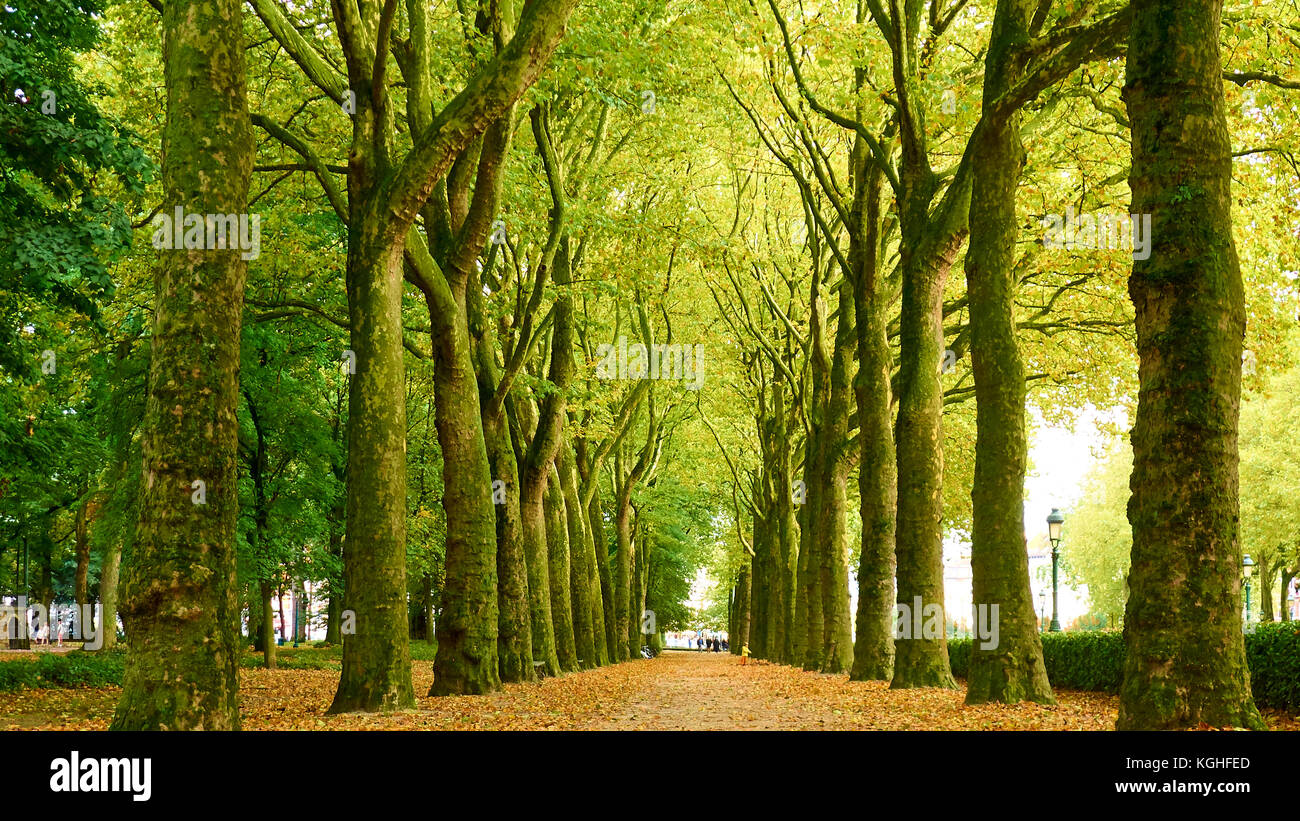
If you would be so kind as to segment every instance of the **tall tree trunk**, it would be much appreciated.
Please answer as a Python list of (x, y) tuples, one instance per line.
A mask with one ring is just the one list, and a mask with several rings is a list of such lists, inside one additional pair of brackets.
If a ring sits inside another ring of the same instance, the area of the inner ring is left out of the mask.
[(938, 635), (913, 635), (896, 640), (892, 688), (929, 687), (956, 688), (949, 664), (946, 639), (942, 553), (942, 505), (943, 447), (941, 427), (942, 391), (938, 374), (944, 348), (941, 303), (946, 273), (958, 248), (954, 242), (938, 259), (916, 249), (908, 250), (905, 238), (900, 329), (901, 344), (898, 412), (896, 430), (897, 454), (897, 600), (911, 612), (920, 607), (922, 624), (926, 623), (925, 608), (939, 607)]
[[(343, 579), (331, 577), (326, 582), (327, 608), (326, 642), (331, 645), (339, 645), (342, 641), (341, 627), (344, 593)], [(329, 526), (329, 551), (331, 556), (342, 558), (344, 551), (344, 518), (346, 514), (346, 497), (342, 495), (332, 507)]]
[[(549, 560), (544, 503), (546, 474), (530, 463), (526, 450), (521, 462), (521, 531), (526, 560), (529, 596), (532, 651), (534, 662), (544, 662), (543, 674), (557, 677), (561, 672), (556, 643), (550, 587)], [(514, 426), (521, 441), (531, 419), (518, 419), (519, 414), (531, 414), (532, 408), (524, 398), (509, 403), (515, 410), (517, 422)]]
[(1261, 618), (1262, 622), (1274, 622), (1274, 583), (1281, 565), (1281, 561), (1275, 560), (1270, 556), (1259, 561), (1258, 566), (1261, 571), (1259, 575), (1259, 595)]
[[(94, 629), (93, 614), (93, 605), (89, 593), (89, 579), (90, 547), (88, 521), (91, 501), (88, 500), (77, 509), (74, 519), (74, 543), (76, 563), (74, 581), (74, 601), (76, 608), (75, 622), (83, 638)], [(82, 624), (84, 616), (86, 623)]]
[(1291, 620), (1291, 610), (1288, 604), (1288, 593), (1291, 587), (1291, 583), (1295, 576), (1295, 572), (1284, 565), (1281, 570), (1281, 586), (1280, 601), (1281, 621), (1286, 622)]
[[(571, 613), (559, 613), (559, 618), (567, 623), (567, 635), (556, 636), (556, 606), (569, 611), (567, 559), (563, 577), (563, 601), (552, 590), (552, 580), (560, 578), (550, 571), (545, 500), (547, 484), (561, 440), (566, 416), (566, 395), (576, 367), (573, 357), (573, 321), (572, 298), (569, 292), (569, 249), (566, 241), (551, 256), (555, 266), (552, 273), (555, 284), (562, 289), (554, 304), (554, 321), (548, 377), (556, 390), (546, 395), (536, 413), (535, 430), (521, 464), (521, 508), (531, 601), (534, 658), (547, 662), (548, 674), (558, 675), (562, 670), (574, 670), (574, 658), (567, 655), (572, 647)], [(542, 117), (535, 109), (533, 120), (534, 131), (541, 143)], [(516, 407), (532, 416), (531, 407), (522, 401)], [(560, 532), (555, 536), (567, 542), (567, 532)], [(557, 521), (566, 529), (567, 523), (562, 516)], [(553, 210), (552, 222), (562, 220)], [(523, 430), (534, 426), (525, 423)]]
[(631, 533), (631, 508), (630, 504), (631, 482), (626, 480), (619, 489), (616, 501), (615, 523), (616, 541), (616, 571), (615, 576), (616, 628), (615, 635), (618, 661), (625, 661), (634, 658), (628, 637), (631, 618), (631, 598), (633, 575), (633, 563)]
[[(121, 598), (129, 645), (123, 690), (110, 728), (120, 730), (171, 729), (238, 730), (239, 608), (236, 588), (237, 452), (237, 410), (241, 319), (247, 265), (238, 249), (164, 252), (157, 278), (149, 390), (142, 436), (144, 474), (139, 523)], [(174, 0), (164, 5), (162, 26), (167, 118), (163, 133), (164, 201), (191, 214), (239, 214), (245, 210), (254, 152), (246, 100), (242, 8), (237, 0)]]
[(740, 655), (744, 646), (748, 644), (750, 624), (751, 574), (749, 562), (745, 561), (741, 568), (736, 587), (736, 597), (734, 609), (736, 615), (734, 631), (729, 636), (731, 654)]
[(774, 457), (764, 469), (765, 505), (770, 529), (763, 540), (766, 602), (765, 606), (764, 657), (775, 662), (785, 662), (784, 649), (786, 630), (783, 567), (783, 546), (781, 542), (780, 522), (782, 514), (780, 497), (781, 483), (777, 461)]
[(851, 238), (851, 264), (856, 275), (853, 282), (859, 367), (855, 385), (861, 440), (859, 483), (862, 544), (858, 574), (858, 597), (854, 661), (849, 678), (856, 681), (891, 680), (893, 671), (894, 639), (895, 516), (897, 500), (897, 470), (892, 421), (891, 380), (893, 361), (887, 334), (891, 292), (880, 270), (882, 172), (874, 165), (866, 167), (866, 147), (860, 139), (855, 143), (854, 220), (857, 230)]
[(505, 682), (529, 681), (533, 676), (533, 655), (529, 605), (529, 588), (521, 521), (519, 471), (504, 404), (491, 405), (502, 380), (496, 359), (497, 338), (484, 306), (480, 279), (472, 269), (466, 294), (468, 327), (473, 341), (484, 437), (492, 476), (492, 494), (495, 511), (498, 613), (498, 663), (500, 679)]
[[(807, 500), (811, 487), (805, 478), (800, 480), (804, 482), (804, 501), (796, 510), (799, 538), (795, 569), (794, 622), (792, 626), (792, 654), (787, 657), (787, 664), (801, 666), (808, 647), (808, 614), (807, 566), (810, 556), (809, 541), (811, 537), (811, 509)], [(752, 585), (751, 601), (755, 595), (759, 581), (756, 556), (754, 568), (751, 572)], [(803, 475), (808, 477), (807, 446), (805, 442), (805, 462)], [(751, 622), (751, 640), (754, 635), (754, 626)], [(757, 533), (755, 539), (755, 550), (757, 555)], [(758, 645), (751, 641), (751, 650)]]
[(105, 545), (101, 563), (99, 590), (101, 612), (100, 631), (102, 635), (102, 650), (111, 650), (117, 646), (117, 627), (119, 575), (122, 547), (122, 542), (115, 538), (109, 540)]
[(277, 669), (277, 644), (275, 632), (274, 610), (273, 605), (274, 591), (272, 583), (263, 579), (259, 584), (259, 600), (260, 618), (258, 623), (260, 630), (260, 643), (264, 653), (264, 668), (269, 669)]
[(503, 411), (485, 423), (484, 430), (494, 484), (500, 482), (494, 489), (496, 517), (498, 586), (498, 662), (502, 681), (517, 682), (530, 680), (533, 676), (533, 651), (529, 604), (530, 591), (522, 529), (517, 462), (508, 427), (508, 421)]
[(264, 614), (261, 604), (262, 599), (259, 584), (255, 581), (246, 586), (243, 592), (248, 608), (248, 639), (255, 652), (264, 652), (262, 622)]
[(559, 477), (567, 522), (570, 552), (570, 590), (576, 651), (581, 667), (592, 668), (602, 664), (597, 647), (595, 620), (600, 607), (594, 597), (599, 597), (599, 580), (590, 539), (590, 531), (580, 499), (574, 451), (566, 436), (566, 441), (562, 444), (558, 464)]
[(1244, 291), (1231, 229), (1231, 142), (1226, 120), (1219, 48), (1221, 0), (1139, 0), (1134, 5), (1124, 97), (1132, 124), (1132, 212), (1152, 215), (1150, 258), (1136, 261), (1128, 288), (1135, 307), (1139, 361), (1139, 402), (1132, 438), (1134, 461), (1128, 516), (1134, 532), (1124, 633), (1126, 654), (1117, 728), (1162, 729), (1209, 726), (1265, 728), (1252, 700), (1242, 634), (1241, 613), (1237, 430), (1245, 317)]
[(480, 694), (499, 689), (498, 632), (497, 515), (492, 498), (492, 471), (488, 456), (468, 325), (464, 279), (451, 283), (452, 304), (430, 298), (429, 311), (434, 320), (435, 420), (444, 461), (444, 508), (447, 518), (446, 571), (436, 632), (435, 679), (428, 695)]
[[(374, 247), (383, 223), (365, 201), (353, 198), (347, 269), (351, 339), (356, 371), (350, 380), (349, 391), (346, 543), (344, 547), (345, 607), (355, 614), (356, 631), (343, 637), (342, 673), (330, 713), (409, 709), (415, 705), (411, 673), (407, 611), (406, 546), (406, 415), (401, 313), (402, 278), (397, 254)], [(453, 468), (447, 465), (447, 493), (454, 493)], [(352, 175), (349, 188), (358, 189), (362, 184)], [(453, 522), (448, 522), (448, 534), (456, 534)]]
[(549, 576), (551, 595), (551, 610), (556, 640), (556, 650), (562, 671), (571, 672), (579, 670), (575, 633), (574, 617), (570, 586), (573, 563), (568, 531), (568, 517), (558, 471), (552, 462), (548, 479), (544, 505), (545, 510)]
[(589, 480), (597, 484), (592, 490), (591, 502), (588, 507), (588, 518), (600, 584), (605, 636), (605, 653), (608, 663), (615, 663), (619, 660), (618, 656), (616, 599), (615, 586), (610, 564), (609, 546), (606, 538), (603, 508), (599, 487), (599, 477), (594, 476)]
[[(831, 387), (831, 362), (826, 337), (827, 310), (822, 289), (821, 273), (815, 264), (811, 279), (809, 333), (810, 386), (809, 427), (805, 441), (804, 479), (806, 484), (808, 513), (802, 534), (800, 594), (806, 598), (806, 637), (802, 667), (806, 670), (821, 670), (825, 656), (826, 563), (836, 547), (828, 542), (835, 535), (828, 531), (826, 497), (834, 493), (831, 466), (827, 461), (828, 449), (827, 409)], [(806, 551), (807, 563), (802, 561)]]
[(827, 399), (821, 445), (824, 449), (823, 462), (827, 484), (821, 499), (822, 505), (821, 524), (826, 530), (818, 537), (822, 544), (823, 648), (820, 671), (829, 674), (849, 673), (853, 663), (853, 641), (849, 586), (849, 550), (847, 539), (848, 477), (851, 467), (848, 450), (852, 389), (855, 374), (852, 363), (855, 339), (853, 304), (848, 287), (840, 290)]
[(984, 110), (968, 149), (973, 165), (971, 210), (981, 216), (972, 222), (966, 269), (977, 416), (976, 449), (973, 487), (972, 568), (976, 625), (996, 623), (997, 641), (973, 638), (968, 672), (966, 703), (1034, 701), (1049, 704), (1055, 701), (1046, 673), (1031, 591), (1024, 531), (1024, 486), (1027, 458), (1025, 426), (1025, 372), (1018, 345), (1015, 315), (1015, 251), (1019, 227), (1016, 211), (1016, 193), (1026, 156), (1020, 137), (1020, 112), (1000, 113), (994, 104), (1024, 76), (1023, 44), (1031, 40), (1030, 27), (1037, 0), (1001, 0), (996, 13), (984, 72)]
[(632, 527), (630, 537), (630, 556), (629, 627), (627, 637), (630, 659), (639, 659), (644, 637), (642, 633), (643, 611), (643, 578), (645, 571), (642, 550), (639, 522)]
[(752, 542), (754, 552), (751, 568), (752, 578), (750, 604), (751, 615), (750, 634), (751, 653), (755, 658), (770, 659), (770, 617), (771, 549), (772, 532), (768, 522), (766, 505), (760, 504), (754, 516)]

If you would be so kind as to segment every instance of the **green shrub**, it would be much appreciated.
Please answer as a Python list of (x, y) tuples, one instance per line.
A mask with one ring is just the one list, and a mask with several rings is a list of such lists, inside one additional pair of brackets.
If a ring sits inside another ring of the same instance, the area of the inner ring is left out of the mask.
[[(315, 648), (304, 646), (296, 648), (288, 647), (276, 647), (276, 663), (278, 669), (293, 670), (341, 670), (342, 647)], [(245, 653), (241, 661), (241, 668), (260, 668), (265, 665), (262, 652)]]
[(433, 661), (436, 653), (437, 645), (436, 640), (412, 640), (410, 643), (410, 652), (412, 660), (423, 661)]
[[(1121, 684), (1125, 650), (1122, 633), (1117, 631), (1079, 631), (1041, 634), (1046, 672), (1052, 685), (1064, 689), (1117, 693)], [(1257, 706), (1263, 708), (1300, 708), (1300, 622), (1263, 623), (1245, 637), (1245, 648), (1253, 695)], [(961, 679), (968, 675), (972, 639), (950, 639), (948, 646), (953, 674)]]
[(1247, 633), (1245, 643), (1247, 662), (1251, 672), (1251, 686), (1256, 705), (1260, 707), (1300, 708), (1300, 622), (1268, 622), (1260, 625), (1251, 633)]
[(98, 687), (121, 684), (125, 661), (125, 650), (117, 649), (99, 652), (76, 650), (65, 653), (54, 653), (42, 654), (33, 659), (17, 659), (0, 663), (0, 691), (34, 688)]
[(1045, 666), (1050, 680), (1055, 686), (1070, 689), (1117, 693), (1121, 683), (1125, 650), (1122, 633), (1115, 631), (1088, 631), (1046, 633), (1042, 634)]

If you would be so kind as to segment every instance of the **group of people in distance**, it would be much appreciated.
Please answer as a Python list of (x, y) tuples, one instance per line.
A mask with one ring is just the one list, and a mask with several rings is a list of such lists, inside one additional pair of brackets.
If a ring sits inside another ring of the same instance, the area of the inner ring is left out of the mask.
[[(51, 638), (51, 627), (50, 623), (46, 622), (40, 624), (30, 631), (30, 635), (34, 645), (40, 646), (41, 645), (49, 646)], [(64, 638), (67, 632), (64, 624), (61, 620), (54, 628), (54, 633), (57, 638), (57, 646), (62, 647)]]
[(698, 649), (714, 652), (729, 651), (729, 642), (725, 639), (698, 637), (696, 641)]

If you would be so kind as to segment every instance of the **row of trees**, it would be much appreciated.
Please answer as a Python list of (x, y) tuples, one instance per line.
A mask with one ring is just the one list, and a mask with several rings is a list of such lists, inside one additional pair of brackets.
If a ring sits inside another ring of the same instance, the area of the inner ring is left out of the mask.
[[(327, 582), (330, 634), (345, 647), (335, 711), (413, 706), (408, 630), (436, 629), (435, 694), (488, 692), (501, 685), (637, 657), (643, 643), (688, 617), (682, 602), (711, 541), (710, 491), (663, 475), (664, 458), (691, 407), (688, 381), (605, 380), (591, 372), (601, 344), (642, 343), (674, 374), (701, 367), (665, 305), (641, 297), (651, 286), (638, 280), (662, 258), (639, 262), (622, 294), (600, 268), (646, 253), (621, 238), (645, 230), (631, 222), (679, 208), (654, 181), (633, 192), (622, 214), (598, 210), (646, 117), (640, 103), (612, 98), (582, 79), (592, 57), (567, 66), (571, 77), (516, 107), (551, 55), (574, 3), (490, 4), (437, 17), (421, 2), (335, 6), (332, 32), (301, 24), (318, 11), (255, 3), (251, 17), (233, 3), (161, 3), (163, 39), (156, 65), (129, 52), (130, 29), (158, 26), (156, 8), (129, 8), (115, 21), (117, 57), (130, 71), (163, 70), (162, 202), (135, 225), (147, 239), (153, 213), (242, 213), (261, 203), (267, 255), (252, 263), (240, 252), (162, 252), (162, 268), (134, 293), (156, 299), (152, 328), (141, 328), (123, 298), (104, 301), (115, 327), (75, 326), (97, 343), (123, 333), (116, 359), (137, 369), (88, 376), (84, 352), (65, 357), (66, 394), (44, 373), (28, 372), (38, 408), (74, 407), (80, 417), (64, 438), (40, 424), (25, 458), (34, 472), (59, 460), (53, 449), (75, 433), (97, 448), (63, 507), (90, 521), (93, 537), (128, 557), (119, 605), (132, 651), (116, 728), (236, 727), (240, 612), (248, 611), (250, 634), (274, 665), (271, 601), (305, 579)], [(609, 51), (629, 28), (649, 33), (659, 18), (634, 4), (586, 34), (591, 48)], [(331, 294), (334, 246), (347, 246), (346, 289)], [(23, 532), (54, 533), (54, 523), (27, 515), (10, 519)], [(51, 308), (23, 342), (34, 351), (61, 329), (43, 327)], [(275, 189), (289, 174), (314, 179), (313, 193)], [(250, 106), (249, 79), (285, 84)], [(149, 272), (152, 255), (138, 247), (118, 263)], [(124, 104), (123, 117), (147, 125), (149, 101)], [(148, 407), (111, 402), (144, 393), (140, 365), (149, 368)], [(276, 59), (292, 55), (300, 71), (286, 77)], [(43, 558), (47, 573), (58, 566), (57, 550)]]
[[(1064, 294), (1105, 276), (1114, 258), (1058, 284), (1044, 281), (1044, 242), (1022, 240), (1027, 139), (1051, 156), (1038, 135), (1069, 99), (1081, 97), (1131, 134), (1133, 162), (1099, 186), (1130, 182), (1134, 214), (1153, 216), (1149, 259), (1137, 254), (1129, 284), (1140, 364), (1129, 519), (1133, 529), (1126, 635), (1129, 650), (1120, 727), (1263, 726), (1250, 698), (1240, 632), (1237, 436), (1245, 304), (1230, 215), (1232, 152), (1219, 54), (1220, 8), (1215, 3), (1114, 5), (1001, 2), (992, 9), (983, 61), (981, 102), (963, 129), (927, 125), (956, 108), (926, 85), (944, 72), (945, 41), (965, 46), (964, 21), (989, 21), (962, 3), (859, 3), (851, 24), (878, 31), (885, 52), (842, 68), (811, 52), (837, 33), (820, 15), (796, 25), (775, 0), (755, 4), (755, 24), (775, 116), (739, 92), (733, 97), (797, 191), (802, 212), (802, 254), (742, 281), (734, 274), (713, 294), (736, 334), (753, 340), (747, 372), (762, 459), (747, 472), (736, 467), (738, 532), (748, 519), (754, 537), (731, 567), (730, 628), (760, 658), (902, 687), (953, 686), (941, 617), (936, 631), (894, 641), (894, 605), (943, 607), (944, 500), (956, 471), (945, 470), (944, 407), (973, 397), (976, 405), (969, 527), (974, 602), (1000, 606), (1000, 644), (972, 650), (966, 702), (1052, 701), (1030, 594), (1023, 518), (1026, 386), (1041, 378), (1065, 382), (1062, 366), (1027, 374), (1022, 347), (1033, 332), (1126, 335), (1128, 322), (1067, 314), (1054, 322), (1054, 303)], [(856, 639), (850, 644), (848, 479), (857, 466), (861, 545), (857, 570)], [(1123, 53), (1125, 114), (1105, 99)], [(1289, 84), (1269, 74), (1232, 72), (1227, 79)], [(1079, 88), (1061, 88), (1061, 81), (1096, 61)], [(965, 289), (949, 287), (950, 268), (964, 260)], [(969, 378), (944, 375), (969, 352)], [(795, 266), (807, 266), (803, 295), (796, 293)], [(1290, 302), (1295, 294), (1287, 288), (1264, 294)], [(1106, 201), (1089, 191), (1079, 208)]]
[[(388, 710), (414, 705), (409, 635), (437, 640), (432, 695), (469, 693), (636, 656), (648, 610), (661, 630), (688, 626), (682, 600), (703, 563), (730, 588), (732, 646), (774, 660), (904, 687), (953, 686), (943, 633), (893, 640), (894, 603), (943, 607), (943, 540), (970, 534), (976, 603), (999, 604), (1001, 645), (971, 658), (969, 701), (1051, 701), (1029, 595), (1023, 524), (1027, 403), (1049, 420), (1138, 397), (1131, 615), (1132, 686), (1125, 691), (1124, 726), (1258, 723), (1247, 698), (1235, 624), (1235, 437), (1244, 308), (1261, 372), (1283, 363), (1289, 261), (1286, 139), (1292, 130), (1263, 19), (1213, 4), (865, 1), (816, 11), (778, 0), (621, 1), (575, 12), (576, 0), (437, 5), (419, 1), (160, 0), (114, 7), (101, 40), (68, 25), (73, 9), (7, 18), (59, 56), (14, 75), (29, 88), (77, 86), (70, 55), (94, 49), (109, 119), (72, 118), (97, 137), (69, 142), (70, 112), (4, 104), (39, 165), (18, 179), (21, 234), (0, 236), (12, 288), (3, 307), (16, 352), (1, 397), (9, 419), (0, 524), (37, 556), (42, 597), (54, 596), (68, 543), (80, 602), (98, 572), (107, 613), (123, 562), (120, 604), (131, 650), (117, 728), (237, 727), (239, 618), (273, 665), (272, 600), (306, 580), (323, 583), (344, 665), (333, 710)], [(1126, 207), (1125, 183), (1153, 222), (1153, 253), (1135, 266), (1128, 253), (1054, 254), (1038, 239), (1042, 214)], [(190, 214), (260, 214), (260, 250), (151, 250), (152, 219), (179, 206)], [(1242, 287), (1226, 200), (1233, 153), (1256, 220)], [(1206, 621), (1162, 604), (1151, 573), (1177, 565), (1219, 617)], [(57, 179), (61, 152), (100, 145), (102, 176)], [(1234, 53), (1231, 113), (1217, 56), (1221, 37)], [(1148, 509), (1161, 512), (1189, 541), (1157, 541)], [(88, 196), (101, 193), (108, 230), (86, 230)], [(161, 186), (134, 145), (161, 146)], [(1184, 644), (1205, 650), (1195, 670), (1174, 664)], [(83, 226), (77, 244), (49, 240), (62, 223)], [(1231, 152), (1227, 122), (1251, 144)], [(1161, 130), (1186, 121), (1195, 141)]]

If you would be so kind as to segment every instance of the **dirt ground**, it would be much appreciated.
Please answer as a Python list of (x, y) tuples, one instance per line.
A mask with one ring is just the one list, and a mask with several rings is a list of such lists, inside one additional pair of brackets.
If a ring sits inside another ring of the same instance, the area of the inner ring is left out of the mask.
[[(744, 666), (730, 654), (666, 651), (656, 659), (635, 661), (528, 684), (509, 685), (492, 695), (433, 698), (425, 696), (432, 681), (432, 662), (415, 661), (414, 681), (418, 707), (414, 710), (382, 715), (358, 714), (326, 716), (339, 676), (331, 670), (242, 670), (241, 696), (243, 729), (564, 730), (1112, 730), (1117, 712), (1117, 698), (1105, 694), (1057, 691), (1058, 705), (1047, 707), (1032, 704), (965, 706), (963, 690), (926, 689), (891, 691), (884, 682), (849, 682), (846, 676), (823, 675), (758, 661)], [(30, 690), (0, 694), (0, 729), (106, 729), (121, 691), (116, 686), (96, 689)], [(1293, 719), (1270, 715), (1270, 723), (1279, 729), (1297, 729)]]

